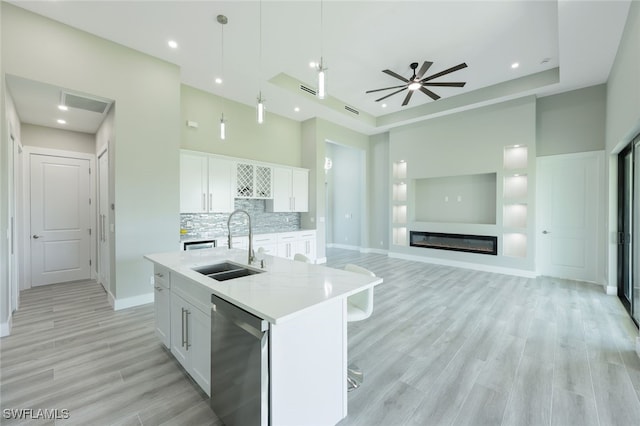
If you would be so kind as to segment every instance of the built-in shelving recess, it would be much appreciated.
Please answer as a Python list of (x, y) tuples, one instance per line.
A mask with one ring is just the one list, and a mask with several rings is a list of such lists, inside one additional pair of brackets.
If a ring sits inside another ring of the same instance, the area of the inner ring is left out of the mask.
[(392, 176), (393, 174), (392, 195), (392, 244), (406, 246), (407, 242), (407, 163), (403, 159), (393, 163)]
[(528, 184), (527, 168), (528, 164), (528, 148), (524, 145), (512, 145), (504, 147), (503, 168), (503, 230), (502, 241), (503, 245), (502, 254), (509, 257), (523, 258), (527, 256), (527, 248)]

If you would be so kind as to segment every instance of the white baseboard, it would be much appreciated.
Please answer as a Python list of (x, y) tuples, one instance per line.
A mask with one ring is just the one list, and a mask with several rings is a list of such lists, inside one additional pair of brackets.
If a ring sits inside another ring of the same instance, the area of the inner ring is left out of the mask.
[(149, 293), (141, 295), (118, 299), (113, 297), (113, 295), (108, 291), (108, 296), (109, 302), (112, 307), (114, 311), (125, 309), (132, 307), (143, 305), (154, 302), (154, 293)]
[(336, 248), (349, 250), (360, 251), (361, 248), (358, 246), (342, 244), (330, 243), (326, 245), (326, 247), (331, 248)]
[(0, 323), (0, 337), (2, 337), (9, 336), (11, 332), (12, 326), (12, 316), (11, 314), (6, 322), (4, 322)]
[(331, 243), (326, 245), (327, 248), (336, 248), (349, 250), (358, 251), (362, 253), (372, 253), (388, 255), (388, 250), (379, 249), (373, 248), (366, 248), (358, 246)]
[(535, 271), (530, 271), (511, 268), (465, 262), (428, 257), (404, 254), (404, 253), (389, 252), (388, 256), (392, 258), (398, 258), (402, 259), (442, 265), (474, 270), (518, 276), (528, 278), (534, 278), (537, 276)]
[(607, 295), (611, 295), (616, 296), (618, 291), (617, 286), (605, 285), (605, 291)]
[(362, 253), (372, 253), (377, 254), (388, 255), (388, 250), (372, 248), (361, 248), (360, 251)]

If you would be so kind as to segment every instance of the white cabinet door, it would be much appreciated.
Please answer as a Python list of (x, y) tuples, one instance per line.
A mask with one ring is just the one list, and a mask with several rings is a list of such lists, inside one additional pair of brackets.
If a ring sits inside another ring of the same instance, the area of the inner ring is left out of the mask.
[(210, 396), (210, 391), (211, 339), (211, 318), (197, 308), (191, 307), (187, 319), (187, 324), (189, 331), (188, 335), (190, 345), (189, 349), (191, 357), (191, 369), (190, 374), (205, 392)]
[(200, 310), (173, 292), (171, 298), (171, 351), (174, 356), (206, 393), (210, 395), (210, 335), (211, 329), (210, 316)]
[(308, 170), (287, 168), (273, 168), (273, 200), (267, 200), (267, 210), (273, 212), (308, 212)]
[(208, 207), (207, 168), (207, 157), (202, 155), (181, 153), (180, 158), (180, 213), (195, 213), (206, 212)]
[(187, 331), (185, 326), (186, 324), (185, 319), (187, 302), (175, 294), (171, 294), (170, 298), (171, 300), (171, 334), (170, 338), (171, 342), (171, 352), (181, 365), (188, 371), (190, 360), (186, 345), (186, 335)]
[(308, 170), (301, 170), (293, 169), (292, 172), (291, 193), (292, 201), (292, 211), (299, 212), (308, 212), (308, 186), (309, 174)]
[(279, 234), (277, 240), (277, 256), (283, 258), (292, 259), (296, 253), (297, 247), (297, 243), (299, 238), (296, 233), (287, 233), (285, 234)]
[(234, 209), (234, 203), (232, 183), (233, 183), (234, 164), (232, 161), (211, 157), (208, 160), (208, 188), (209, 192), (208, 209), (210, 212), (225, 213), (231, 213)]
[(167, 348), (170, 348), (170, 325), (171, 327), (170, 318), (170, 293), (168, 289), (156, 283), (155, 285), (154, 300), (155, 330), (156, 335)]
[(273, 173), (273, 200), (266, 203), (270, 211), (277, 212), (290, 212), (292, 207), (291, 199), (292, 169), (284, 168), (274, 168)]
[(315, 249), (316, 242), (315, 235), (308, 237), (302, 236), (301, 238), (297, 243), (297, 253), (301, 253), (311, 260), (315, 260), (316, 256), (316, 247)]

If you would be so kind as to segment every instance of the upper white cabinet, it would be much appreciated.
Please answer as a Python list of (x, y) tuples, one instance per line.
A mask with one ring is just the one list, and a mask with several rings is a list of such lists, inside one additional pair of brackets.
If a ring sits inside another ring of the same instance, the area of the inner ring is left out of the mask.
[(266, 206), (268, 211), (275, 212), (308, 212), (308, 189), (309, 171), (305, 169), (285, 168), (277, 167), (273, 169), (273, 200), (267, 200)]
[(272, 168), (268, 166), (255, 164), (238, 162), (236, 165), (236, 186), (235, 197), (240, 198), (249, 198), (268, 199), (272, 198)]
[(232, 188), (234, 165), (232, 161), (202, 154), (182, 152), (180, 159), (180, 212), (185, 213), (222, 212), (232, 212), (234, 207)]

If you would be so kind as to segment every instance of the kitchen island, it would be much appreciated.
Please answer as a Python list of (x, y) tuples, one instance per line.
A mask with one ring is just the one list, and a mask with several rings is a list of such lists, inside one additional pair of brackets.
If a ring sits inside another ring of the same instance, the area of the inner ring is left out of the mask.
[[(171, 309), (157, 309), (156, 328), (165, 328), (158, 333), (184, 367), (208, 394), (224, 390), (211, 389), (208, 374), (213, 375), (206, 367), (206, 358), (211, 353), (210, 326), (206, 328), (207, 316), (211, 317), (211, 294), (253, 315), (269, 322), (269, 417), (271, 425), (334, 425), (347, 415), (347, 340), (346, 297), (381, 283), (383, 279), (331, 268), (269, 256), (265, 257), (263, 272), (224, 281), (217, 281), (196, 271), (206, 266), (227, 262), (247, 266), (247, 250), (216, 248), (203, 250), (152, 254), (144, 257), (155, 264), (156, 288), (165, 293), (156, 302), (165, 303), (169, 293)], [(185, 327), (185, 313), (192, 316)], [(261, 269), (259, 263), (250, 266), (254, 269)], [(170, 316), (168, 328), (164, 312)]]

